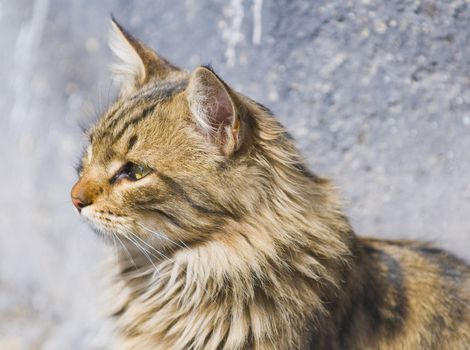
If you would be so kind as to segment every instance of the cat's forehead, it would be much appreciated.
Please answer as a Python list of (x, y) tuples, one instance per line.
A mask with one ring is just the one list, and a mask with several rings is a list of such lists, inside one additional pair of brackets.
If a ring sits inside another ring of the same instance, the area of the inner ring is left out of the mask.
[(90, 135), (95, 138), (107, 136), (115, 133), (118, 138), (125, 130), (129, 126), (137, 123), (149, 115), (167, 102), (173, 97), (185, 89), (188, 83), (187, 79), (180, 79), (168, 81), (159, 81), (149, 84), (132, 95), (120, 98), (102, 117), (91, 131)]
[(188, 85), (188, 80), (185, 75), (183, 78), (179, 77), (175, 79), (159, 80), (148, 84), (129, 97), (128, 99), (130, 102), (138, 100), (142, 101), (143, 100), (150, 101), (165, 100), (184, 90)]
[(97, 157), (105, 161), (109, 160), (117, 154), (125, 155), (143, 141), (148, 134), (155, 134), (160, 129), (166, 129), (171, 126), (163, 124), (168, 124), (171, 118), (166, 118), (171, 114), (182, 114), (184, 107), (181, 102), (186, 100), (182, 98), (176, 99), (174, 97), (184, 91), (188, 83), (187, 80), (181, 79), (181, 80), (158, 82), (150, 84), (133, 95), (119, 99), (103, 116), (89, 132), (91, 147), (87, 153), (93, 153), (93, 158)]

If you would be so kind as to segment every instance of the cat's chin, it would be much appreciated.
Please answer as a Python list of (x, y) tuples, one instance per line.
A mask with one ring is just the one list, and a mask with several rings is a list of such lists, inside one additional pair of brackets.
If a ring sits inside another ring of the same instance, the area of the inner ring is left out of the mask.
[(97, 236), (107, 244), (111, 244), (113, 243), (112, 234), (101, 229), (92, 224), (89, 225), (89, 226), (96, 235)]
[(97, 211), (90, 206), (82, 209), (81, 214), (88, 224), (98, 237), (108, 245), (113, 247), (118, 250), (143, 252), (145, 254), (159, 258), (165, 257), (165, 253), (170, 250), (174, 251), (180, 248), (187, 248), (186, 244), (179, 240), (173, 239), (154, 227), (151, 222), (128, 220), (124, 217), (108, 217), (105, 219), (99, 213), (103, 211)]
[(118, 233), (102, 224), (102, 223), (93, 216), (93, 212), (87, 208), (84, 208), (81, 213), (83, 218), (84, 218), (89, 226), (96, 235), (106, 243), (112, 245), (116, 241)]

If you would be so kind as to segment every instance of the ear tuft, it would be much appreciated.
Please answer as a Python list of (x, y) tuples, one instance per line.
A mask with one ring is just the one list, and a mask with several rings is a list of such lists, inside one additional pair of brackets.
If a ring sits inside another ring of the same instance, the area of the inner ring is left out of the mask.
[(118, 58), (120, 62), (112, 66), (113, 70), (121, 81), (121, 94), (126, 95), (138, 89), (151, 80), (165, 80), (171, 72), (179, 71), (179, 69), (160, 56), (151, 49), (140, 42), (129, 33), (112, 17), (109, 44), (113, 52)]
[(120, 61), (112, 65), (112, 69), (119, 79), (121, 84), (121, 94), (127, 94), (135, 90), (135, 87), (144, 83), (145, 79), (145, 67), (141, 57), (139, 55), (130, 42), (137, 42), (131, 35), (124, 30), (114, 18), (112, 18), (110, 35), (109, 40), (109, 46), (119, 60)]
[(192, 114), (200, 128), (209, 138), (213, 142), (217, 144), (226, 155), (232, 153), (238, 149), (240, 144), (240, 120), (236, 110), (234, 101), (229, 91), (228, 86), (208, 67), (200, 66), (191, 75), (187, 91), (189, 104)]

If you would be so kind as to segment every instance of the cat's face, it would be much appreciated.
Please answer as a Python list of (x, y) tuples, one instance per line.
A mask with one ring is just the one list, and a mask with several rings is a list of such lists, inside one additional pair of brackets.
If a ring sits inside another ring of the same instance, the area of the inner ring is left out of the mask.
[(115, 51), (124, 62), (119, 68), (124, 77), (121, 97), (89, 132), (90, 144), (84, 153), (79, 171), (79, 179), (72, 189), (72, 201), (84, 217), (88, 219), (94, 228), (110, 240), (126, 240), (161, 246), (197, 242), (219, 229), (230, 220), (236, 220), (243, 208), (240, 202), (240, 188), (251, 170), (241, 154), (249, 136), (247, 118), (241, 111), (241, 104), (236, 95), (208, 68), (200, 67), (191, 73), (181, 71), (138, 42), (115, 23), (113, 45)]

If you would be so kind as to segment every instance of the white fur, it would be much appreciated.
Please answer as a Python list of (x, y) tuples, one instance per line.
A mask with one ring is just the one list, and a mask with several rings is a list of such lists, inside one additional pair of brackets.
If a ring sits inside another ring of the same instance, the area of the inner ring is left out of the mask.
[[(198, 68), (192, 75), (188, 88), (188, 100), (191, 112), (202, 130), (206, 132), (207, 135), (214, 135), (222, 125), (217, 126), (212, 119), (218, 114), (219, 108), (222, 108), (221, 103), (224, 103), (219, 99), (225, 94), (229, 95), (223, 86), (212, 73), (206, 71), (206, 68)], [(226, 98), (231, 99), (228, 96)]]
[(87, 155), (87, 159), (88, 163), (92, 163), (91, 162), (93, 158), (93, 151), (91, 143), (87, 148), (87, 152), (86, 150)]
[(217, 114), (219, 106), (215, 94), (210, 87), (204, 86), (198, 82), (190, 85), (189, 92), (189, 101), (190, 109), (200, 128), (210, 135), (216, 131), (210, 122), (210, 116)]
[(112, 65), (112, 69), (121, 83), (121, 93), (126, 94), (132, 91), (135, 87), (136, 83), (142, 82), (145, 78), (145, 67), (143, 61), (116, 24), (112, 22), (109, 39), (109, 45), (114, 54), (116, 55), (119, 61)]

